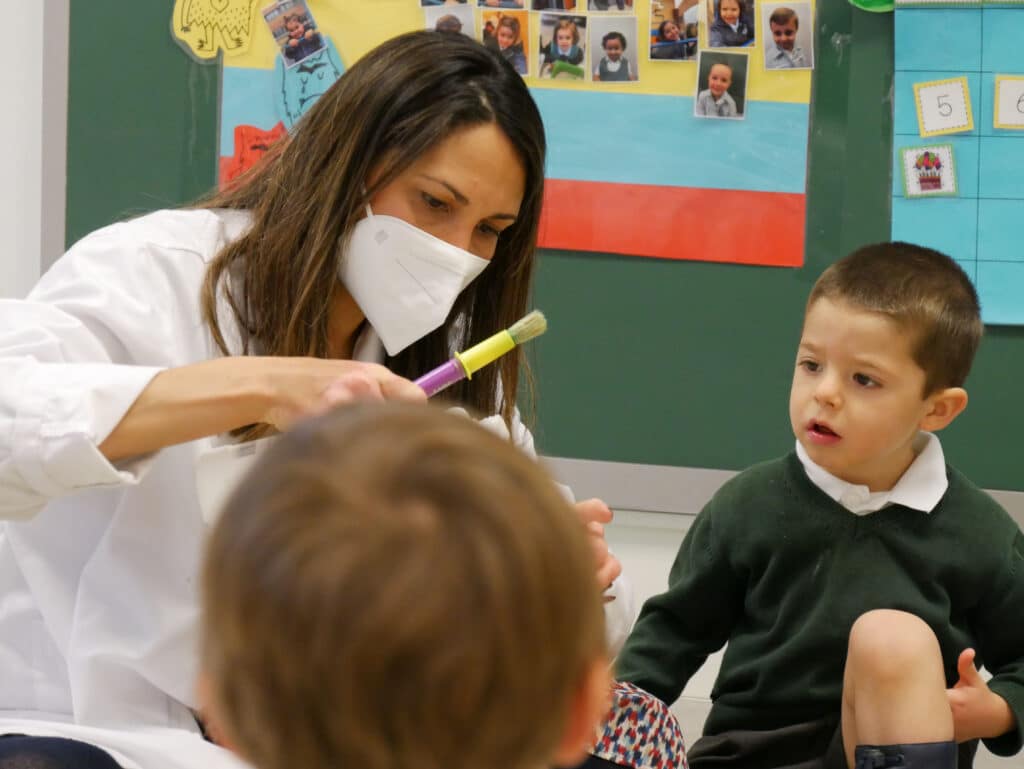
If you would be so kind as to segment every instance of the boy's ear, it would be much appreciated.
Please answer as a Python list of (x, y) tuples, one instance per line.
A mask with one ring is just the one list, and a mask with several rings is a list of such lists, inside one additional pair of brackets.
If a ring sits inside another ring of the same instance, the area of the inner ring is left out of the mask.
[(968, 401), (968, 396), (964, 388), (958, 387), (950, 387), (938, 391), (926, 399), (929, 405), (928, 409), (920, 424), (921, 429), (931, 432), (940, 430), (947, 426), (966, 408)]
[(220, 708), (216, 703), (210, 678), (204, 671), (200, 671), (197, 679), (196, 690), (196, 696), (198, 707), (196, 717), (202, 720), (203, 728), (208, 739), (218, 745), (232, 751), (237, 755), (241, 755), (233, 743), (226, 734), (223, 721), (220, 715)]
[(588, 750), (595, 744), (597, 737), (596, 729), (601, 720), (605, 718), (610, 707), (610, 690), (611, 682), (608, 660), (602, 655), (598, 655), (585, 669), (579, 684), (570, 701), (564, 732), (553, 757), (554, 765), (561, 767), (577, 766), (584, 758)]

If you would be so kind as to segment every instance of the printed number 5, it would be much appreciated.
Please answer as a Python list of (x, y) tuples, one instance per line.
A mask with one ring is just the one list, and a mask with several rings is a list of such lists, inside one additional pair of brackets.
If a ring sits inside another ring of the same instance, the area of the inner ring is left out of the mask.
[[(952, 105), (947, 101), (944, 100), (948, 98), (948, 94), (944, 94), (937, 97), (938, 109), (940, 115), (944, 117), (949, 117), (953, 111)], [(1021, 105), (1018, 101), (1018, 109), (1020, 109)]]

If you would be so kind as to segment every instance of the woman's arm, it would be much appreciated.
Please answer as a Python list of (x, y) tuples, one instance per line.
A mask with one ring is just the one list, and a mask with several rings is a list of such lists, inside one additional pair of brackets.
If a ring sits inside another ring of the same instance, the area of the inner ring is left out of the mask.
[(225, 432), (254, 423), (266, 423), (282, 430), (301, 417), (325, 410), (336, 404), (356, 399), (425, 401), (425, 393), (417, 386), (380, 365), (355, 361), (308, 358), (228, 357), (165, 370), (155, 376), (107, 437), (99, 444), (99, 450), (111, 463), (142, 455), (173, 445)]

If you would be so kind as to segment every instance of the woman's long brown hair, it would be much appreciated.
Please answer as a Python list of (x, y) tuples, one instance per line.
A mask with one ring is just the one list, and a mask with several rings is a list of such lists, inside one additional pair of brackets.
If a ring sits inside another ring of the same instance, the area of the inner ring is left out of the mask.
[[(503, 59), (462, 34), (422, 31), (395, 37), (368, 53), (336, 82), (297, 124), (292, 135), (274, 146), (258, 165), (227, 188), (196, 203), (201, 208), (245, 209), (253, 216), (250, 230), (215, 255), (202, 288), (202, 313), (222, 353), (326, 357), (328, 353), (328, 307), (338, 279), (339, 243), (344, 243), (371, 198), (423, 154), (462, 128), (494, 122), (515, 146), (525, 171), (525, 191), (516, 222), (502, 233), (489, 266), (459, 297), (444, 325), (385, 362), (395, 373), (412, 379), (450, 358), (452, 353), (505, 328), (525, 314), (529, 296), (543, 188), (545, 141), (540, 113), (521, 78)], [(511, 422), (521, 368), (528, 378), (528, 365), (518, 349), (445, 392), (449, 399), (481, 414), (500, 412), (507, 425)], [(240, 329), (242, 350), (228, 350), (217, 309), (219, 293), (223, 295)], [(267, 426), (254, 426), (243, 432), (248, 439), (265, 433)]]

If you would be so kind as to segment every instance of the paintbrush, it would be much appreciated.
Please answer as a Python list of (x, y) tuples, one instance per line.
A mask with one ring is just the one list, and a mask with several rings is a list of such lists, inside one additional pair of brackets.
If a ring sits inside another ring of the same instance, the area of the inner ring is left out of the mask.
[(546, 319), (540, 311), (534, 310), (507, 329), (496, 334), (462, 352), (456, 353), (452, 359), (414, 380), (426, 393), (429, 398), (455, 383), (465, 378), (470, 378), (477, 371), (518, 346), (538, 336), (546, 331), (547, 325)]

